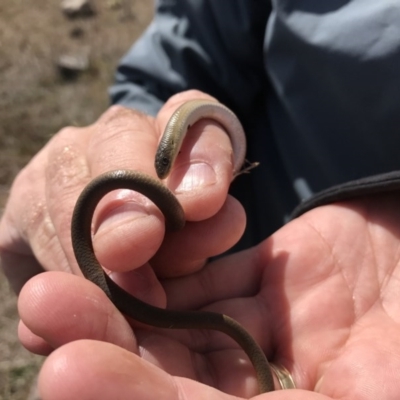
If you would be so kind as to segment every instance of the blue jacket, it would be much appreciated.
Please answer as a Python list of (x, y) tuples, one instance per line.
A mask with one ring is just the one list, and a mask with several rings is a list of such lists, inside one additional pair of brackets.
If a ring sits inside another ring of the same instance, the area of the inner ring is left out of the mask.
[(231, 108), (242, 120), (248, 139), (248, 160), (261, 162), (260, 167), (237, 179), (232, 190), (245, 206), (250, 222), (241, 246), (249, 246), (264, 238), (283, 224), (285, 219), (299, 202), (315, 193), (334, 185), (371, 175), (400, 169), (400, 2), (393, 0), (384, 1), (366, 0), (271, 0), (158, 0), (154, 20), (142, 36), (131, 48), (118, 67), (115, 84), (110, 91), (112, 101), (154, 115), (170, 96), (180, 91), (195, 88), (211, 94)]

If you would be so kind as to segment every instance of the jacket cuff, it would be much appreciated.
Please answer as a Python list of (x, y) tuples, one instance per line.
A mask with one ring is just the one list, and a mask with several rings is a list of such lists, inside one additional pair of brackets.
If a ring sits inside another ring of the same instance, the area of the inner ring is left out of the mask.
[(400, 171), (391, 171), (393, 172), (375, 175), (347, 182), (346, 183), (333, 186), (314, 195), (298, 205), (291, 214), (290, 220), (296, 218), (310, 210), (317, 207), (333, 203), (381, 193), (388, 193), (400, 190)]

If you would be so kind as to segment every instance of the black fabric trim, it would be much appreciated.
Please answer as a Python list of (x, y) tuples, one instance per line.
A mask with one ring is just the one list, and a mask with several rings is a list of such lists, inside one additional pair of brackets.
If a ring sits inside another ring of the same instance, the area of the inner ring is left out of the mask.
[(363, 196), (380, 193), (391, 192), (400, 190), (400, 170), (387, 173), (381, 174), (355, 180), (334, 186), (320, 192), (298, 205), (291, 214), (290, 219), (296, 218), (308, 211), (314, 208), (336, 202), (357, 198)]

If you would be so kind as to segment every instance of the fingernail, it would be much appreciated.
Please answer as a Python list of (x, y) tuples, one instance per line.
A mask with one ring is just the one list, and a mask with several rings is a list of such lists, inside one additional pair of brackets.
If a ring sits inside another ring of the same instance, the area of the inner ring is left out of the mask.
[(149, 215), (148, 211), (143, 203), (140, 202), (144, 199), (137, 193), (126, 190), (121, 190), (114, 200), (114, 202), (109, 205), (109, 208), (102, 213), (101, 222), (95, 229), (96, 233), (102, 230), (109, 229), (114, 226), (120, 226), (121, 222), (124, 223)]
[(209, 186), (215, 184), (217, 180), (215, 171), (209, 164), (201, 162), (203, 163), (191, 163), (187, 170), (187, 166), (181, 167), (174, 171), (174, 175), (180, 175), (180, 177), (183, 172), (183, 176), (179, 184), (175, 190), (176, 193), (190, 191), (203, 187)]

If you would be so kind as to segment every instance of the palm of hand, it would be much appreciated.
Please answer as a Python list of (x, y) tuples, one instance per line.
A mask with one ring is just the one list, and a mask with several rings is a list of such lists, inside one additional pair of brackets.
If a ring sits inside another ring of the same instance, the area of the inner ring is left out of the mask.
[[(280, 321), (272, 347), (277, 357), (293, 363), (293, 372), (300, 387), (319, 392), (332, 398), (371, 399), (378, 398), (382, 399), (397, 398), (399, 392), (394, 373), (400, 369), (400, 344), (398, 340), (400, 313), (397, 294), (399, 290), (398, 241), (400, 231), (395, 224), (399, 216), (395, 202), (391, 199), (380, 199), (318, 209), (303, 217), (297, 226), (284, 228), (273, 240), (291, 250), (279, 263), (279, 248), (274, 248), (274, 257), (279, 266), (267, 267), (265, 279), (269, 283), (263, 288), (268, 304), (273, 304), (273, 296), (282, 298), (272, 310), (271, 320)], [(281, 282), (281, 288), (277, 287), (273, 293), (273, 280)], [(287, 230), (289, 234), (281, 238)]]
[[(382, 199), (378, 204), (374, 202), (342, 206), (330, 206), (316, 210), (287, 226), (253, 250), (215, 262), (200, 273), (205, 284), (201, 286), (201, 295), (197, 296), (193, 277), (182, 279), (179, 292), (174, 283), (170, 285), (172, 304), (177, 296), (177, 304), (182, 307), (185, 300), (175, 293), (190, 293), (195, 300), (189, 300), (189, 307), (200, 305), (210, 310), (226, 313), (242, 322), (263, 348), (270, 360), (283, 364), (291, 370), (298, 387), (317, 392), (334, 399), (344, 398), (361, 399), (395, 399), (399, 392), (395, 373), (400, 369), (400, 310), (397, 299), (399, 290), (398, 269), (399, 246), (398, 241), (399, 230), (394, 223), (399, 215), (390, 199)], [(180, 345), (168, 346), (158, 339), (156, 355), (159, 365), (166, 366), (173, 355), (173, 367), (167, 366), (167, 371), (175, 375), (183, 375), (215, 385), (224, 391), (245, 396), (257, 392), (255, 381), (246, 384), (245, 376), (253, 374), (251, 366), (238, 362), (238, 352), (230, 340), (220, 334), (192, 332), (183, 341), (192, 349), (204, 354), (210, 368), (204, 368), (205, 363), (188, 356), (187, 351), (179, 352)], [(214, 299), (207, 306), (206, 299)]]

